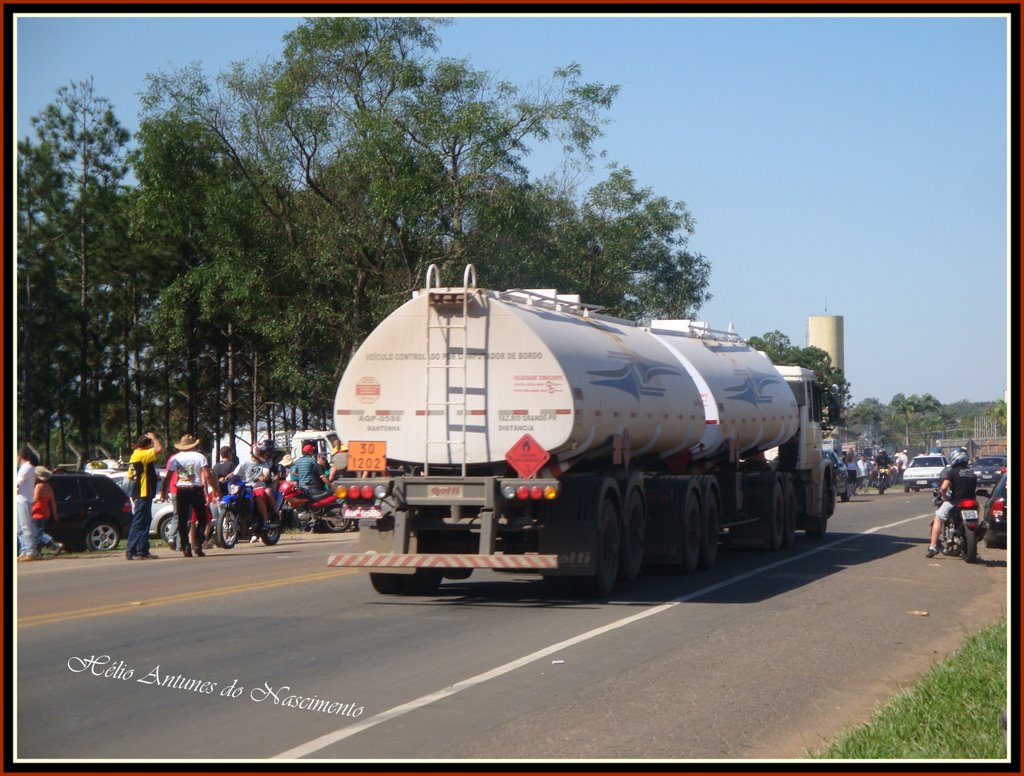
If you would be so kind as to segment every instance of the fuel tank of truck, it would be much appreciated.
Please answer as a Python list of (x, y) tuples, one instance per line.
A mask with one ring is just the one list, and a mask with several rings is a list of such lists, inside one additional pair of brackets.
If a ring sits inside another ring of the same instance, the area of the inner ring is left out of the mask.
[(797, 413), (794, 395), (768, 360), (737, 338), (717, 340), (683, 322), (664, 322), (650, 329), (592, 313), (577, 304), (510, 292), (440, 288), (420, 292), (381, 323), (357, 350), (341, 380), (335, 400), (335, 426), (342, 440), (384, 441), (390, 461), (415, 464), (475, 466), (500, 463), (527, 433), (560, 464), (607, 452), (616, 436), (625, 437), (631, 455), (667, 458), (683, 454), (697, 460), (720, 453), (734, 441), (740, 453), (770, 448), (789, 438), (796, 431)]
[(650, 327), (651, 334), (672, 352), (697, 385), (702, 397), (706, 421), (702, 438), (692, 451), (694, 461), (705, 459), (732, 445), (741, 458), (775, 447), (790, 439), (799, 428), (799, 408), (792, 390), (768, 358), (734, 334), (711, 331), (704, 323), (684, 321), (654, 321)]

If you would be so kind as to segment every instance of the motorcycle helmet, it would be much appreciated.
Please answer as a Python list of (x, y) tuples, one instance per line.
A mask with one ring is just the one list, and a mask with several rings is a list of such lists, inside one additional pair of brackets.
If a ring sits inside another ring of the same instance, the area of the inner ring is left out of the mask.
[(968, 461), (967, 453), (962, 449), (958, 449), (952, 453), (948, 464), (952, 467), (966, 465)]

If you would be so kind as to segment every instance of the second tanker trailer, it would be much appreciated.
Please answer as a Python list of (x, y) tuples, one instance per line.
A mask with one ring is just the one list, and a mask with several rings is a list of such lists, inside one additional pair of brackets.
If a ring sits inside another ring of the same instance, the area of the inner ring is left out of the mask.
[[(335, 399), (335, 429), (349, 445), (349, 473), (335, 484), (349, 517), (359, 519), (360, 551), (330, 556), (329, 565), (367, 568), (379, 593), (433, 593), (444, 578), (465, 579), (477, 568), (536, 572), (551, 578), (568, 577), (579, 595), (608, 596), (620, 580), (633, 580), (645, 566), (666, 566), (685, 574), (714, 563), (720, 541), (775, 550), (790, 545), (797, 529), (822, 537), (836, 500), (831, 468), (821, 452), (822, 391), (811, 370), (776, 366), (735, 334), (714, 331), (692, 321), (655, 321), (646, 327), (610, 317), (555, 291), (496, 291), (477, 288), (473, 268), (468, 266), (462, 287), (438, 287), (435, 267), (428, 271), (426, 286), (373, 330), (350, 361)], [(778, 453), (770, 464), (763, 453), (775, 449)]]

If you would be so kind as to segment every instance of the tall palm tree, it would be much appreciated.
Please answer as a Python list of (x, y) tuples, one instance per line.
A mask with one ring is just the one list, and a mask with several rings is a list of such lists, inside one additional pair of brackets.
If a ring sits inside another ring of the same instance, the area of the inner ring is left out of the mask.
[(922, 417), (922, 425), (925, 432), (926, 449), (931, 446), (933, 436), (930, 432), (937, 430), (942, 425), (937, 415), (941, 409), (941, 404), (931, 393), (925, 393), (919, 396), (915, 394), (907, 398), (913, 404), (915, 413)]
[(892, 417), (903, 416), (905, 425), (905, 448), (909, 448), (910, 444), (910, 422), (913, 415), (916, 410), (916, 404), (902, 393), (897, 393), (891, 400), (889, 406), (892, 411)]

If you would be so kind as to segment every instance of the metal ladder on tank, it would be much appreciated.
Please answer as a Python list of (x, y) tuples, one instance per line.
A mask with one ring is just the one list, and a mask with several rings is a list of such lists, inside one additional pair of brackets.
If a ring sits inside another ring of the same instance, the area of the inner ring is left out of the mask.
[[(425, 438), (424, 475), (429, 475), (432, 448), (441, 447), (445, 449), (448, 462), (460, 464), (462, 477), (466, 477), (467, 438), (468, 414), (467, 410), (469, 349), (468, 342), (468, 314), (470, 299), (476, 288), (476, 270), (472, 264), (467, 264), (464, 273), (464, 284), (461, 291), (441, 290), (438, 267), (432, 263), (427, 270), (426, 281), (427, 307), (425, 348), (426, 368)], [(444, 438), (431, 437), (432, 418), (436, 412), (444, 418)], [(451, 430), (453, 413), (461, 418), (461, 437), (453, 439)], [(453, 336), (461, 337), (461, 343), (453, 347), (461, 347), (462, 357), (457, 363), (452, 363)], [(461, 389), (456, 398), (452, 391), (452, 378), (455, 374), (461, 379)], [(437, 339), (441, 340), (442, 350), (438, 351), (432, 345)], [(451, 448), (458, 448), (460, 454), (456, 457)], [(440, 392), (444, 399), (431, 398)]]

